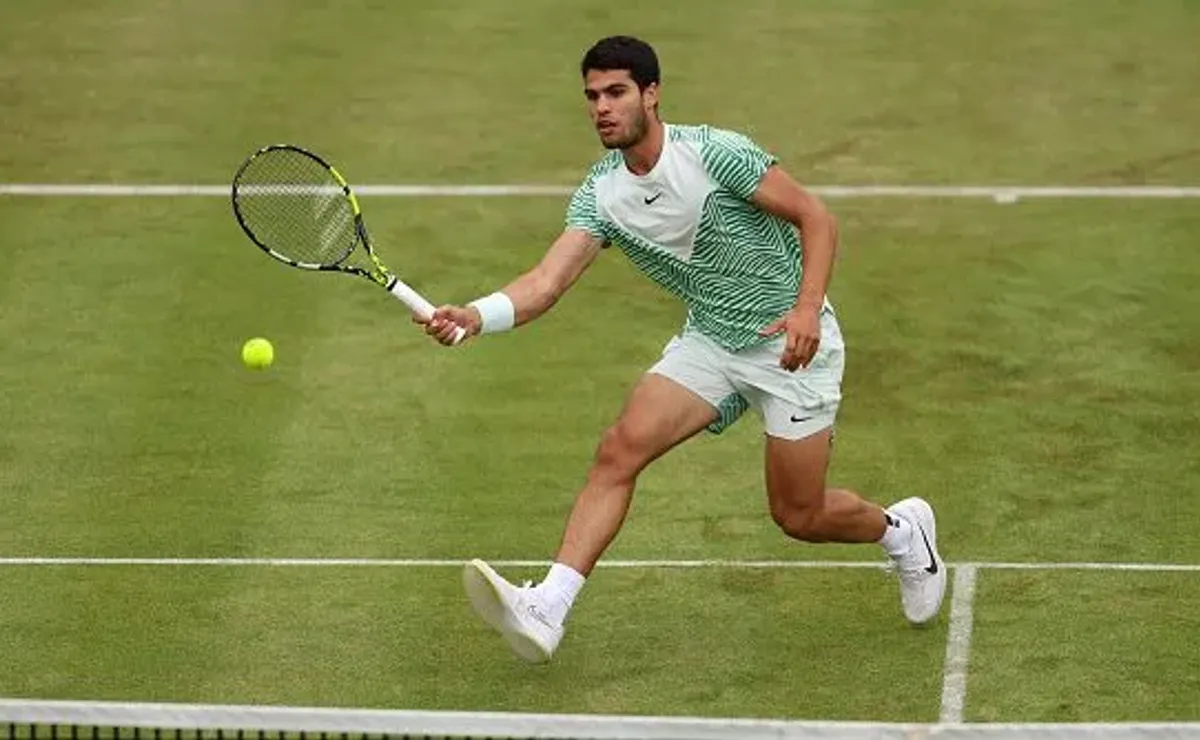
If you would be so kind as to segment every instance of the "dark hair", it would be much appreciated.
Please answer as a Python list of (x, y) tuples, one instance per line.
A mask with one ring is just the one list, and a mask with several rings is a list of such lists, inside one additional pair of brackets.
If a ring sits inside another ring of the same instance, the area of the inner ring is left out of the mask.
[(585, 54), (581, 63), (581, 75), (585, 77), (590, 70), (628, 70), (640, 90), (651, 84), (660, 82), (660, 70), (657, 56), (653, 48), (642, 40), (629, 36), (610, 36), (597, 41)]

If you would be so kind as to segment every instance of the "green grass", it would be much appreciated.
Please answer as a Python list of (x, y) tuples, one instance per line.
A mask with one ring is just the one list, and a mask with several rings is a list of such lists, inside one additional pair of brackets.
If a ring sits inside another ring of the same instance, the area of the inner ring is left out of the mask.
[(972, 664), (968, 690), (975, 719), (994, 722), (1018, 714), (1032, 721), (1078, 722), (1101, 716), (1110, 721), (1196, 721), (1196, 698), (1200, 693), (1200, 681), (1189, 667), (1194, 661), (1192, 638), (1200, 624), (1191, 606), (1200, 586), (1194, 573), (1091, 573), (1069, 572), (1039, 573), (984, 572), (978, 585)]
[(1200, 65), (1191, 43), (1200, 32), (1200, 7), (1180, 0), (981, 0), (966, 7), (943, 0), (896, 3), (891, 0), (700, 1), (619, 8), (608, 2), (533, 0), (499, 4), (478, 0), (323, 3), (312, 0), (266, 0), (251, 6), (237, 0), (127, 0), (119, 6), (80, 6), (67, 0), (18, 0), (7, 5), (0, 33), (0, 96), (12, 145), (0, 152), (0, 168), (9, 180), (225, 181), (241, 156), (259, 144), (288, 138), (327, 152), (357, 181), (575, 182), (596, 140), (586, 124), (577, 65), (584, 49), (603, 34), (633, 32), (656, 42), (664, 67), (664, 110), (672, 121), (702, 120), (749, 130), (810, 180), (845, 182), (1175, 182), (1194, 178), (1200, 159), (1192, 123), (1200, 117), (1200, 100), (1193, 92)]
[[(268, 141), (292, 140), (328, 153), (354, 182), (575, 182), (597, 150), (578, 96), (577, 56), (597, 36), (630, 29), (659, 43), (670, 119), (732, 125), (751, 132), (809, 182), (1088, 184), (1200, 182), (1195, 142), (1198, 9), (1181, 2), (975, 2), (969, 12), (949, 2), (698, 3), (643, 9), (534, 1), (422, 3), (149, 2), (114, 5), (15, 2), (0, 25), (0, 101), (11, 146), (0, 147), (0, 180), (7, 182), (226, 182), (245, 153)], [(1, 198), (0, 288), (0, 556), (548, 558), (600, 434), (682, 319), (682, 310), (611, 251), (552, 313), (530, 328), (447, 351), (428, 343), (389, 296), (356, 278), (291, 271), (253, 249), (237, 228), (224, 198)], [(837, 200), (843, 240), (832, 291), (850, 353), (831, 480), (884, 502), (919, 493), (938, 506), (942, 551), (951, 560), (1198, 562), (1195, 439), (1200, 423), (1199, 211), (1192, 201), (1027, 201), (1003, 207), (985, 201)], [(454, 569), (0, 568), (0, 696), (933, 721), (937, 716), (946, 623), (911, 631), (900, 617), (893, 583), (874, 571), (598, 571), (584, 592), (558, 659), (541, 669), (519, 665), (467, 610)], [(1200, 719), (1188, 656), (1190, 575), (982, 572), (966, 719)], [(750, 416), (722, 436), (693, 440), (647, 470), (611, 558), (880, 559), (877, 548), (798, 545), (777, 532), (765, 509), (760, 428)], [(464, 301), (493, 289), (536, 260), (561, 227), (564, 198), (365, 199), (362, 206), (384, 259), (435, 301)], [(261, 334), (276, 343), (277, 364), (264, 374), (240, 367), (240, 343)]]
[[(519, 663), (467, 607), (458, 588), (457, 570), (362, 569), (280, 570), (214, 568), (184, 570), (0, 570), (0, 588), (30, 595), (0, 618), (3, 634), (15, 635), (8, 670), (25, 676), (21, 693), (42, 696), (83, 695), (100, 699), (189, 700), (221, 703), (320, 704), (339, 706), (422, 706), (455, 709), (658, 714), (665, 711), (707, 716), (743, 715), (860, 718), (862, 695), (875, 695), (870, 714), (917, 720), (935, 713), (944, 630), (925, 630), (895, 644), (897, 605), (878, 572), (818, 572), (608, 571), (594, 581), (590, 608), (579, 612), (559, 660), (535, 668)], [(916, 678), (911, 692), (895, 692), (891, 684), (898, 673)], [(837, 591), (847, 597), (834, 604), (809, 598), (809, 594)], [(48, 621), (45, 614), (66, 601), (74, 606)], [(86, 639), (60, 640), (65, 629)], [(862, 694), (843, 690), (854, 684)]]

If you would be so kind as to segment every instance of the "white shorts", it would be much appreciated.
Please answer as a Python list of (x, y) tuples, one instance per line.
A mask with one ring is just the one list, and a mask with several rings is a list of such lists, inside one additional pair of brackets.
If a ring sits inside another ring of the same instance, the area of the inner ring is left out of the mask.
[(790, 372), (778, 364), (787, 342), (783, 333), (766, 344), (732, 353), (700, 333), (689, 331), (672, 338), (664, 349), (662, 358), (648, 371), (670, 378), (702, 397), (718, 411), (720, 417), (707, 428), (717, 434), (736, 421), (745, 410), (753, 408), (763, 421), (765, 432), (770, 436), (790, 440), (802, 439), (833, 426), (841, 398), (841, 386), (844, 367), (844, 344), (836, 317), (828, 305), (820, 314), (821, 338), (817, 353), (808, 366)]

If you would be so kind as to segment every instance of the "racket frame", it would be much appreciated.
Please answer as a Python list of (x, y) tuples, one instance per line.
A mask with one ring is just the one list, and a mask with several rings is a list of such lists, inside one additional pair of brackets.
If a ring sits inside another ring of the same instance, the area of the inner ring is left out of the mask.
[[(409, 307), (410, 311), (426, 319), (431, 317), (435, 307), (417, 291), (403, 281), (385, 266), (373, 249), (356, 195), (346, 180), (334, 166), (318, 154), (293, 144), (271, 144), (262, 147), (249, 156), (236, 171), (231, 188), (231, 205), (239, 225), (252, 242), (274, 259), (299, 269), (322, 272), (340, 272), (361, 276), (382, 287)], [(321, 165), (329, 172), (351, 206), (356, 237), (350, 248), (334, 263), (315, 263), (296, 260), (277, 251), (261, 241), (244, 219), (238, 204), (239, 184), (243, 173), (257, 158), (269, 152), (281, 150), (293, 151), (309, 158)], [(374, 270), (366, 270), (357, 266), (343, 264), (360, 244), (369, 258)], [(459, 343), (466, 333), (461, 327), (456, 327), (454, 343)]]

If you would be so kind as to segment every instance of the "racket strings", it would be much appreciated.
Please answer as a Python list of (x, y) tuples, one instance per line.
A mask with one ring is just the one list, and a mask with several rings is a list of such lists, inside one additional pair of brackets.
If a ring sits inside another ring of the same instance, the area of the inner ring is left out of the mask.
[(323, 163), (299, 151), (284, 148), (268, 150), (259, 154), (244, 168), (235, 184), (234, 202), (243, 223), (259, 243), (291, 260), (302, 263), (333, 265), (340, 263), (353, 251), (357, 238), (355, 213), (341, 184)]

